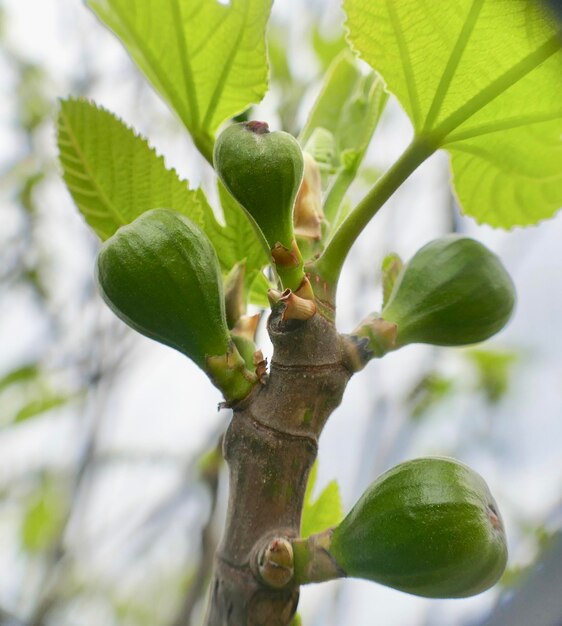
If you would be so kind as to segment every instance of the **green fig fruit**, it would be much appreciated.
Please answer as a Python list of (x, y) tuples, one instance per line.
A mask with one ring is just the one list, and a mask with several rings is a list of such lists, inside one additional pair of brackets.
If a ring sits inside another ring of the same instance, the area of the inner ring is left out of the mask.
[(144, 213), (131, 223), (122, 227), (104, 243), (98, 255), (97, 278), (103, 298), (116, 315), (140, 333), (176, 349), (185, 354), (201, 367), (205, 369), (206, 357), (227, 354), (229, 347), (229, 337), (225, 315), (222, 279), (215, 251), (205, 234), (185, 216), (167, 209), (156, 209)]
[(505, 535), (497, 506), (484, 480), (470, 468), (452, 459), (435, 457), (418, 459), (400, 464), (379, 477), (364, 494), (340, 525), (333, 530), (328, 551), (346, 576), (365, 578), (416, 595), (439, 598), (467, 597), (486, 590), (497, 581), (505, 569), (507, 554)]
[(301, 256), (295, 242), (293, 224), (293, 211), (296, 198), (303, 176), (304, 164), (302, 150), (294, 137), (282, 131), (270, 132), (266, 122), (251, 121), (230, 125), (218, 136), (214, 150), (214, 164), (220, 179), (231, 194), (247, 212), (263, 235), (280, 274), (286, 273), (284, 284), (294, 290), (298, 288), (303, 277)]
[(155, 209), (144, 213), (130, 224), (123, 226), (103, 244), (98, 256), (97, 267), (97, 279), (103, 298), (116, 315), (133, 328), (148, 337), (179, 350), (203, 369), (229, 402), (240, 400), (248, 395), (257, 381), (256, 375), (247, 370), (243, 359), (230, 339), (226, 321), (222, 279), (216, 252), (205, 234), (185, 216), (172, 210)]
[(382, 318), (387, 322), (397, 324), (396, 347), (412, 343), (427, 343), (436, 345), (451, 346), (470, 344), (485, 340), (503, 328), (511, 316), (515, 302), (515, 294), (513, 282), (497, 256), (480, 243), (466, 236), (450, 235), (431, 242), (418, 251), (401, 272), (388, 302), (382, 312)]

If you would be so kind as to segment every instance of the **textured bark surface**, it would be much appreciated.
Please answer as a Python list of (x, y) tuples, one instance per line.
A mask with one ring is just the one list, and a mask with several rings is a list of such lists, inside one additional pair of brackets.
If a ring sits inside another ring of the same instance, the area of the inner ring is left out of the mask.
[(349, 367), (345, 340), (327, 320), (317, 314), (307, 321), (281, 321), (282, 306), (272, 313), (267, 327), (275, 349), (269, 375), (264, 385), (255, 390), (244, 402), (235, 408), (233, 418), (224, 439), (224, 452), (230, 471), (230, 491), (225, 531), (216, 558), (206, 622), (207, 626), (288, 626), (298, 605), (299, 588), (291, 582), (283, 589), (271, 589), (261, 581), (256, 567), (257, 552), (269, 538), (276, 536), (297, 537), (308, 476), (317, 453), (318, 439), (326, 420), (339, 403), (352, 372)]

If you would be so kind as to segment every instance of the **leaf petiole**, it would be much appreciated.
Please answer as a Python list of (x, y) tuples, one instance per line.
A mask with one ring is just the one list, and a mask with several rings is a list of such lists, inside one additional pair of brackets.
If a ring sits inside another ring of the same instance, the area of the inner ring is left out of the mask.
[(334, 293), (344, 261), (352, 246), (367, 224), (389, 198), (421, 163), (422, 163), (439, 147), (425, 135), (416, 136), (401, 156), (384, 175), (380, 177), (373, 187), (337, 229), (322, 255), (311, 267), (312, 272), (320, 276), (322, 280), (330, 285)]

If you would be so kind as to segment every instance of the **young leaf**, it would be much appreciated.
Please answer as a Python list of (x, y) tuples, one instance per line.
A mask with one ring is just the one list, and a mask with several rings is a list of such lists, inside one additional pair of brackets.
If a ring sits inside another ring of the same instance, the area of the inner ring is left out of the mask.
[(202, 192), (190, 190), (186, 182), (179, 179), (175, 171), (166, 168), (162, 157), (158, 156), (145, 140), (110, 112), (88, 101), (71, 99), (62, 101), (58, 121), (58, 136), (59, 156), (63, 169), (65, 182), (76, 204), (90, 226), (103, 240), (107, 239), (121, 226), (129, 223), (146, 211), (158, 207), (168, 207), (184, 214), (205, 231), (209, 231), (217, 224)]
[(321, 24), (315, 24), (312, 29), (312, 45), (317, 59), (320, 63), (325, 72), (329, 66), (339, 53), (348, 48), (343, 29), (332, 36), (325, 36), (320, 25)]
[(265, 309), (271, 306), (267, 296), (268, 291), (275, 288), (275, 284), (269, 281), (262, 271), (255, 275), (255, 279), (250, 286), (249, 297), (249, 301), (256, 306)]
[(356, 87), (361, 77), (361, 73), (357, 63), (350, 53), (346, 51), (341, 54), (334, 60), (327, 73), (320, 93), (299, 136), (299, 141), (303, 147), (307, 143), (315, 129), (319, 127), (327, 129), (335, 136), (339, 134), (341, 111), (350, 95)]
[(374, 72), (362, 73), (357, 62), (349, 52), (345, 51), (334, 62), (326, 77), (324, 85), (299, 138), (300, 144), (305, 145), (316, 128), (323, 128), (331, 132), (335, 140), (337, 151), (334, 165), (346, 165), (346, 161), (350, 161), (349, 152), (362, 156), (370, 141), (386, 102), (383, 84), (376, 76)]
[[(262, 246), (251, 223), (241, 207), (226, 190), (223, 185), (219, 182), (219, 194), (225, 222), (224, 226), (217, 225), (211, 238), (215, 244), (222, 271), (227, 272), (240, 261), (245, 261), (246, 266), (244, 278), (246, 293), (251, 295), (252, 286), (268, 261)], [(253, 303), (270, 306), (265, 295), (258, 303), (251, 297)], [(267, 282), (264, 276), (261, 285)], [(267, 292), (268, 286), (263, 294)]]
[(88, 0), (89, 7), (120, 39), (131, 56), (155, 88), (164, 98), (189, 130), (202, 153), (210, 160), (214, 132), (222, 121), (241, 112), (250, 104), (260, 102), (267, 89), (267, 64), (265, 46), (265, 29), (273, 0), (233, 0), (226, 5), (215, 0), (192, 0), (188, 3), (177, 0), (137, 0), (133, 3), (128, 0)]
[(302, 626), (302, 619), (298, 613), (296, 613), (291, 623), (291, 626)]
[(383, 297), (383, 301), (382, 306), (384, 307), (390, 298), (396, 282), (403, 267), (403, 262), (397, 253), (391, 253), (384, 257), (382, 264), (382, 275)]
[(301, 537), (305, 538), (317, 533), (321, 532), (340, 523), (344, 516), (339, 488), (336, 479), (328, 483), (317, 499), (313, 500), (312, 495), (316, 483), (317, 473), (317, 463), (315, 463), (311, 471), (306, 491), (301, 524)]
[(408, 395), (407, 401), (410, 406), (410, 415), (412, 420), (416, 421), (426, 416), (430, 415), (430, 409), (435, 409), (441, 402), (450, 397), (455, 390), (455, 383), (454, 379), (444, 376), (435, 371), (431, 371), (423, 376)]
[(379, 71), (412, 120), (417, 138), (434, 149), (444, 147), (450, 152), (454, 186), (464, 211), (478, 221), (501, 227), (532, 224), (551, 216), (562, 206), (562, 100), (560, 96), (562, 81), (562, 41), (557, 22), (549, 17), (540, 3), (523, 0), (462, 0), (452, 3), (407, 0), (397, 3), (386, 0), (345, 0), (350, 40), (366, 61)]
[(338, 210), (349, 187), (355, 178), (387, 100), (382, 81), (372, 71), (365, 75), (361, 71), (356, 61), (347, 50), (336, 59), (327, 75), (323, 88), (311, 112), (300, 138), (302, 144), (306, 143), (317, 128), (326, 129), (334, 136), (335, 150), (333, 166), (339, 172), (329, 191), (324, 208), (326, 219), (333, 224), (339, 223)]

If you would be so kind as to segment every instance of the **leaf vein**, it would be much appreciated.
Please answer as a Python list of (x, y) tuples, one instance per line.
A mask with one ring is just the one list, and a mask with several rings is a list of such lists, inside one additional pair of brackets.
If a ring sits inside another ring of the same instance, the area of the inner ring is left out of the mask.
[(485, 124), (474, 126), (461, 131), (451, 133), (442, 145), (443, 146), (497, 132), (501, 132), (529, 125), (536, 124), (562, 119), (562, 110), (557, 112), (538, 114), (523, 115)]
[(437, 88), (424, 125), (424, 130), (429, 130), (437, 118), (446, 98), (448, 90), (452, 82), (458, 68), (464, 52), (477, 23), (482, 8), (485, 0), (474, 0), (461, 30), (453, 47)]
[(72, 143), (71, 146), (75, 151), (77, 156), (81, 159), (81, 163), (85, 173), (89, 175), (91, 180), (92, 186), (97, 189), (100, 200), (106, 207), (109, 211), (121, 225), (128, 223), (117, 208), (113, 206), (102, 190), (99, 186), (88, 165), (87, 160), (82, 152), (78, 143), (74, 137), (70, 123), (65, 114), (63, 109), (61, 109), (61, 121), (65, 127), (64, 129)]
[(412, 111), (414, 126), (418, 128), (421, 115), (419, 99), (416, 85), (414, 72), (411, 63), (410, 57), (402, 30), (402, 26), (394, 4), (394, 0), (386, 0), (387, 8), (390, 19), (396, 38), (403, 68), (405, 76), (409, 99), (412, 107)]
[(199, 121), (199, 108), (196, 95), (193, 89), (194, 80), (193, 79), (193, 73), (187, 49), (185, 38), (185, 34), (182, 29), (183, 23), (182, 12), (177, 0), (170, 0), (172, 11), (174, 15), (174, 28), (180, 53), (180, 58), (183, 74), (184, 86), (191, 110), (191, 117), (193, 126), (197, 129)]
[(557, 33), (544, 43), (526, 56), (485, 87), (452, 113), (433, 130), (439, 146), (443, 144), (449, 134), (490, 103), (512, 86), (535, 69), (547, 59), (561, 50), (560, 47), (559, 34)]
[(208, 106), (203, 123), (203, 129), (208, 130), (217, 107), (228, 77), (232, 69), (236, 55), (236, 51), (238, 48), (245, 32), (248, 19), (249, 7), (249, 1), (244, 2), (244, 10), (243, 15), (239, 29), (230, 53), (227, 57), (228, 61), (224, 65), (216, 85)]
[(148, 46), (144, 45), (145, 41), (139, 34), (133, 26), (126, 18), (121, 10), (115, 2), (113, 8), (123, 25), (128, 31), (131, 38), (142, 53), (151, 67), (154, 74), (153, 79), (157, 85), (160, 84), (162, 90), (171, 100), (173, 106), (187, 128), (191, 126), (190, 112), (186, 111), (178, 94), (173, 85), (167, 78), (168, 72), (160, 64), (157, 59), (151, 52)]
[[(509, 175), (513, 174), (513, 168), (508, 166), (503, 162), (498, 161), (494, 154), (480, 146), (460, 144), (454, 148), (458, 151), (463, 152), (487, 162), (492, 166), (492, 171), (494, 169)], [(562, 173), (558, 173), (546, 176), (547, 175), (538, 176), (530, 175), (518, 170), (517, 173), (517, 177), (529, 181), (533, 181), (548, 182), (560, 180), (562, 179)]]

